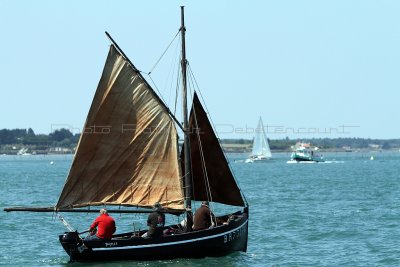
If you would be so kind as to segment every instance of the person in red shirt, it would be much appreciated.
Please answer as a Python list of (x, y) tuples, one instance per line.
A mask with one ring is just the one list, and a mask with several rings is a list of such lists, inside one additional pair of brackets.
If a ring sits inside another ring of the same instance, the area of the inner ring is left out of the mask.
[[(97, 217), (90, 227), (89, 231), (93, 234), (85, 238), (86, 240), (91, 239), (91, 240), (98, 239), (111, 239), (111, 238), (114, 232), (115, 234), (116, 228), (114, 219), (110, 216), (109, 217), (107, 210), (103, 208), (100, 211), (100, 216)], [(95, 235), (95, 230), (97, 227), (97, 232)]]

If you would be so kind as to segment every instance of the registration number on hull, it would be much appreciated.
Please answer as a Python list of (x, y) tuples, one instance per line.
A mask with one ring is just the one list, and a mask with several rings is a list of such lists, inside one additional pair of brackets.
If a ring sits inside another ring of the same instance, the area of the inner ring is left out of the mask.
[(228, 234), (225, 234), (224, 237), (224, 243), (227, 243), (239, 238), (240, 236), (244, 234), (244, 227), (242, 227)]

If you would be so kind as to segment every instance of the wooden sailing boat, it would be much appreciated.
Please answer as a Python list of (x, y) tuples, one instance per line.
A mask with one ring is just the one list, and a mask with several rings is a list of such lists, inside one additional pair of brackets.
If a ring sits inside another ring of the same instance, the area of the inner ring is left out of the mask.
[[(133, 213), (148, 213), (155, 202), (162, 204), (166, 213), (186, 213), (187, 223), (184, 228), (179, 224), (166, 226), (173, 234), (155, 238), (142, 238), (141, 235), (146, 231), (121, 233), (114, 235), (111, 240), (86, 240), (76, 231), (69, 231), (59, 236), (59, 240), (72, 261), (89, 261), (131, 259), (156, 259), (190, 257), (221, 256), (236, 251), (246, 251), (248, 235), (248, 205), (235, 180), (205, 111), (195, 92), (189, 117), (186, 105), (187, 97), (184, 10), (181, 6), (182, 66), (183, 100), (183, 124), (182, 126), (111, 37), (107, 34), (112, 42), (102, 75), (87, 118), (70, 171), (58, 201), (54, 208), (7, 208), (6, 211), (71, 212), (87, 212), (96, 210), (83, 208), (97, 206), (115, 206), (119, 208), (108, 212)], [(216, 215), (215, 225), (205, 230), (193, 231), (191, 227), (192, 215), (192, 201), (208, 201), (236, 207), (236, 211), (220, 216), (214, 211)], [(176, 125), (184, 131), (184, 144), (181, 154), (178, 148), (178, 135)], [(129, 208), (118, 209), (122, 206)]]

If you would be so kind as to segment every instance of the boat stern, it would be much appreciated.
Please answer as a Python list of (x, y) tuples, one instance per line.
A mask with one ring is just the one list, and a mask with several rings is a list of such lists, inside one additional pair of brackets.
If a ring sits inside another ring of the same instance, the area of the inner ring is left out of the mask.
[(82, 239), (79, 235), (77, 231), (73, 232), (65, 232), (63, 235), (59, 235), (59, 240), (62, 246), (67, 253), (70, 257), (70, 261), (72, 262), (78, 260), (82, 257), (82, 255), (89, 252), (89, 250), (84, 244)]

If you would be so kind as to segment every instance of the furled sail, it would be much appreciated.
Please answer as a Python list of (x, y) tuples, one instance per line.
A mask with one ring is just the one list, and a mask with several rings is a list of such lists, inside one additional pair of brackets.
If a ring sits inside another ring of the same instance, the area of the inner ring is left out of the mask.
[(71, 169), (56, 207), (61, 208), (72, 208), (93, 205), (113, 205), (151, 207), (155, 202), (159, 202), (165, 207), (173, 209), (183, 209), (183, 194), (180, 167), (178, 162), (177, 133), (174, 123), (163, 104), (158, 99), (153, 91), (138, 73), (112, 44), (111, 45), (106, 63), (83, 130), (81, 136)]
[(236, 206), (245, 206), (244, 201), (239, 188), (234, 178), (224, 154), (217, 138), (208, 119), (207, 115), (200, 102), (195, 92), (189, 121), (190, 133), (191, 160), (192, 162), (192, 199), (200, 201), (206, 200)]
[(255, 131), (255, 135), (253, 145), (252, 152), (252, 156), (263, 156), (267, 158), (269, 158), (272, 156), (271, 153), (267, 138), (265, 134), (263, 123), (261, 117), (259, 119), (258, 125)]

